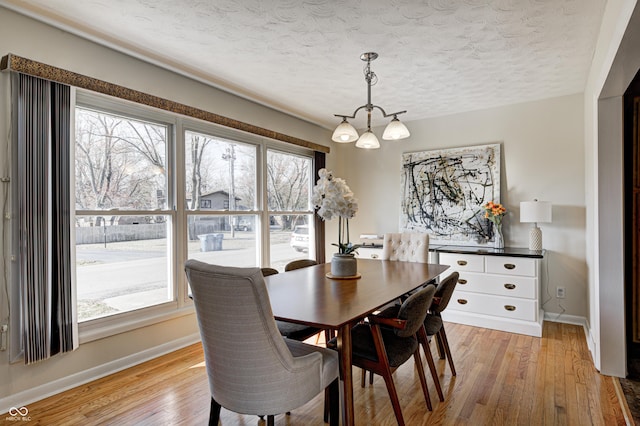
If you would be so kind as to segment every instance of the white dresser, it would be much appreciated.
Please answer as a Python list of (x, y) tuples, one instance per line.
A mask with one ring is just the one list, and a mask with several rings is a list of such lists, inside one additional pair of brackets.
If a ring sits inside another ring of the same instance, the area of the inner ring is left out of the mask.
[(461, 247), (441, 246), (436, 249), (439, 264), (450, 265), (451, 269), (444, 274), (458, 270), (460, 276), (456, 289), (447, 307), (441, 314), (446, 321), (541, 337), (542, 331), (543, 313), (540, 300), (541, 278), (541, 266), (544, 259), (544, 251), (530, 251), (526, 249), (508, 248), (499, 250), (470, 247)]
[[(368, 259), (381, 259), (382, 251), (382, 244), (368, 244), (357, 249), (356, 256), (357, 258)], [(429, 251), (429, 263), (437, 263), (437, 255), (435, 252), (435, 248), (430, 247)]]

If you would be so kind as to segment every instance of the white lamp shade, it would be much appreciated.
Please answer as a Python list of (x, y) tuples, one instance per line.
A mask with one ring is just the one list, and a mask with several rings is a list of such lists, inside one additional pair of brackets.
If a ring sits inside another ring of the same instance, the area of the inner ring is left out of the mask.
[(520, 222), (527, 223), (537, 223), (552, 222), (552, 206), (551, 202), (533, 200), (535, 201), (525, 201), (520, 203)]
[(345, 120), (337, 126), (332, 136), (332, 140), (336, 142), (343, 143), (348, 143), (353, 142), (357, 140), (359, 136), (356, 129), (349, 123)]
[(357, 141), (355, 146), (359, 148), (372, 149), (376, 149), (380, 147), (379, 141), (375, 135), (370, 131), (365, 131), (367, 132), (363, 133)]
[(386, 127), (383, 133), (382, 138), (385, 140), (397, 140), (404, 139), (410, 136), (410, 132), (404, 124), (395, 117)]

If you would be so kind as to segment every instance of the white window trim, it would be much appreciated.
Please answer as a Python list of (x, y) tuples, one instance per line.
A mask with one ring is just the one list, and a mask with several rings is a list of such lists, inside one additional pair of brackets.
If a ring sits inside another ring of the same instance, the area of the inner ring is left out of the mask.
[[(167, 238), (170, 274), (170, 281), (173, 285), (174, 300), (132, 311), (119, 313), (85, 321), (79, 323), (79, 338), (81, 344), (111, 336), (194, 313), (193, 303), (188, 297), (188, 286), (182, 267), (188, 256), (187, 244), (181, 236), (185, 235), (188, 215), (198, 213), (186, 209), (184, 204), (177, 200), (185, 200), (185, 180), (184, 136), (186, 131), (193, 131), (256, 146), (256, 177), (257, 181), (255, 210), (237, 212), (238, 215), (247, 214), (257, 215), (256, 235), (260, 240), (257, 249), (257, 265), (265, 265), (269, 263), (269, 251), (270, 243), (269, 226), (263, 226), (269, 223), (269, 216), (275, 214), (313, 214), (313, 210), (280, 212), (269, 211), (266, 199), (266, 171), (265, 165), (267, 149), (310, 158), (313, 170), (313, 150), (306, 148), (277, 141), (230, 128), (142, 105), (82, 90), (77, 90), (76, 103), (83, 107), (171, 126), (172, 131), (167, 152), (167, 209), (155, 213), (170, 216), (172, 224), (170, 234)], [(75, 285), (75, 253), (73, 254), (73, 272)]]

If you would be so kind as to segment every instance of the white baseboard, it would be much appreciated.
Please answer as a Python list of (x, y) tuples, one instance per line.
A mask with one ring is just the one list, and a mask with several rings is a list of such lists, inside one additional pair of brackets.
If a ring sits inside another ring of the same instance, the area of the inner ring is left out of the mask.
[(540, 312), (538, 321), (527, 321), (510, 318), (505, 318), (455, 310), (451, 309), (442, 311), (442, 317), (444, 321), (497, 330), (528, 335), (538, 337), (542, 337), (542, 311)]
[(564, 314), (560, 314), (551, 312), (544, 312), (544, 320), (552, 322), (566, 323), (568, 324), (579, 325), (583, 326), (585, 330), (585, 334), (587, 334), (588, 328), (588, 323), (586, 318), (581, 316), (577, 316)]
[(595, 344), (592, 333), (587, 320), (585, 317), (545, 312), (544, 319), (547, 321), (571, 324), (582, 326), (584, 330), (586, 342), (594, 364), (599, 369), (597, 364), (594, 349), (595, 351)]
[(92, 368), (36, 387), (4, 398), (0, 398), (0, 413), (7, 413), (13, 407), (25, 407), (29, 404), (106, 376), (177, 350), (183, 348), (200, 341), (200, 337), (199, 333), (195, 333), (163, 344)]

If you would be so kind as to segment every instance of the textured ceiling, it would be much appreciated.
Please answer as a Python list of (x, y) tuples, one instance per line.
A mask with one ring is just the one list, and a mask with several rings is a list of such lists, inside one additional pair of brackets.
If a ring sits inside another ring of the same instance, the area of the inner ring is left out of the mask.
[[(364, 64), (359, 58), (362, 52), (375, 51), (381, 56), (371, 64), (380, 81), (372, 88), (372, 101), (389, 112), (408, 109), (402, 120), (406, 121), (583, 92), (606, 0), (347, 0), (207, 0), (0, 0), (0, 4), (62, 28), (170, 68), (291, 114), (332, 129), (339, 121), (332, 114), (350, 114), (366, 101), (366, 85), (362, 71)], [(354, 126), (365, 127), (365, 114), (360, 112)], [(374, 111), (374, 125), (383, 122)]]

